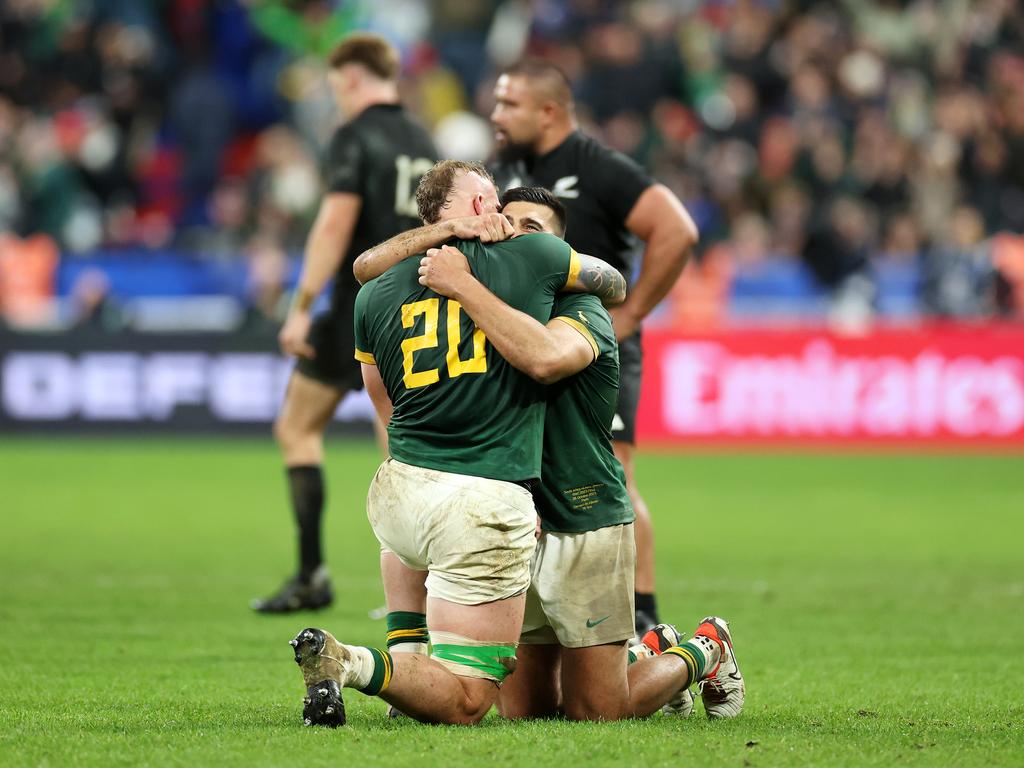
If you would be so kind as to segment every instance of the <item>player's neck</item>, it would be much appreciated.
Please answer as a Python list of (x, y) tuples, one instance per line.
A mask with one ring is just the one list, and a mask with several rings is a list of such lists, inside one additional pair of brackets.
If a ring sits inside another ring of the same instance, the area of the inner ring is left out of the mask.
[(551, 128), (542, 136), (535, 146), (534, 151), (536, 156), (542, 156), (547, 154), (560, 146), (576, 129), (576, 124), (569, 122)]
[(390, 84), (382, 84), (379, 86), (368, 88), (358, 94), (354, 101), (352, 111), (349, 119), (354, 119), (369, 107), (382, 104), (388, 105), (400, 103), (397, 88)]

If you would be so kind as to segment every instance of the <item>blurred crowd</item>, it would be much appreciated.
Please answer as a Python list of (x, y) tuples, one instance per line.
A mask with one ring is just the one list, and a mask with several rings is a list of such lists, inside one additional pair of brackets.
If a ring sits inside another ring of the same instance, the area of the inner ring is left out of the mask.
[[(285, 253), (299, 253), (320, 196), (319, 161), (336, 119), (323, 79), (322, 57), (346, 31), (360, 27), (380, 31), (402, 46), (405, 100), (435, 132), (442, 154), (478, 159), (488, 155), (490, 95), (497, 70), (528, 53), (558, 62), (572, 80), (584, 129), (638, 160), (682, 198), (703, 233), (700, 250), (669, 302), (668, 323), (699, 324), (720, 322), (734, 274), (778, 260), (803, 261), (840, 311), (871, 314), (879, 273), (892, 264), (912, 265), (920, 272), (920, 311), (945, 317), (1024, 313), (1024, 6), (1015, 0), (846, 0), (841, 2), (672, 0), (464, 0), (347, 2), (324, 0), (4, 0), (0, 10), (0, 292), (12, 296), (3, 254), (87, 259), (96, 250), (177, 250), (213, 260), (250, 259), (257, 297), (268, 293), (260, 275), (285, 280)], [(283, 301), (261, 298), (253, 302), (279, 313)]]

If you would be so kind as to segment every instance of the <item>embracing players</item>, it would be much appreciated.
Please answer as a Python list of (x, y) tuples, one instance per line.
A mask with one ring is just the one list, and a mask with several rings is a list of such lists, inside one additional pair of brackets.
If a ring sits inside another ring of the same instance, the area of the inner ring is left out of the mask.
[[(733, 717), (743, 708), (744, 688), (726, 622), (713, 616), (704, 620), (688, 644), (664, 624), (644, 639), (662, 658), (636, 663), (626, 672), (626, 642), (633, 634), (633, 517), (621, 467), (612, 452), (610, 428), (616, 403), (619, 376), (617, 346), (608, 313), (592, 295), (559, 294), (547, 326), (501, 301), (470, 273), (464, 256), (447, 247), (430, 251), (421, 263), (420, 282), (458, 302), (494, 347), (510, 363), (547, 387), (542, 479), (534, 495), (544, 530), (533, 558), (516, 673), (508, 679), (499, 696), (499, 709), (508, 717), (540, 717), (562, 713), (574, 719), (610, 719), (646, 715), (675, 698), (679, 703), (677, 711), (688, 712), (692, 705), (687, 687), (701, 681), (705, 709), (711, 717)], [(502, 210), (517, 236), (532, 232), (565, 233), (565, 210), (558, 200), (541, 188), (515, 188), (502, 195)], [(362, 279), (375, 276), (419, 247), (441, 244), (446, 238), (443, 222), (399, 235), (356, 259), (355, 272)], [(417, 594), (413, 588), (408, 606), (416, 605)]]
[[(429, 722), (472, 723), (482, 718), (494, 703), (498, 686), (514, 667), (534, 540), (535, 510), (526, 484), (540, 476), (544, 389), (508, 364), (458, 305), (419, 284), (418, 263), (408, 259), (363, 287), (355, 303), (356, 351), (368, 390), (388, 428), (391, 454), (373, 478), (366, 511), (385, 555), (395, 559), (395, 579), (382, 566), (389, 611), (410, 600), (422, 605), (423, 573), (426, 577), (426, 620), (433, 645), (431, 655), (396, 653), (340, 643), (324, 630), (309, 627), (292, 641), (308, 689), (304, 712), (308, 723), (335, 725), (345, 722), (340, 688), (351, 687), (381, 697), (411, 716)], [(622, 292), (622, 279), (610, 266), (576, 254), (565, 242), (543, 232), (487, 246), (475, 241), (460, 241), (476, 271), (505, 302), (539, 321), (547, 321), (558, 290)], [(497, 199), (492, 182), (483, 167), (445, 160), (425, 176), (416, 195), (426, 221), (434, 221), (442, 209), (451, 216), (496, 212)]]

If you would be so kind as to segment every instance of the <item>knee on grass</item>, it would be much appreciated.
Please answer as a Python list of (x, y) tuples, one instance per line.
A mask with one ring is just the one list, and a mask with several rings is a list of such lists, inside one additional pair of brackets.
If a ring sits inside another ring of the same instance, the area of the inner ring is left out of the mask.
[(453, 724), (472, 725), (480, 722), (491, 708), (496, 698), (497, 689), (493, 682), (476, 679), (463, 679), (463, 687), (465, 694), (463, 699), (459, 704), (453, 718)]
[(595, 696), (590, 692), (582, 692), (579, 694), (566, 697), (562, 704), (566, 720), (582, 720), (599, 721), (620, 720), (630, 716), (629, 700), (617, 700), (609, 696), (602, 696), (598, 691)]

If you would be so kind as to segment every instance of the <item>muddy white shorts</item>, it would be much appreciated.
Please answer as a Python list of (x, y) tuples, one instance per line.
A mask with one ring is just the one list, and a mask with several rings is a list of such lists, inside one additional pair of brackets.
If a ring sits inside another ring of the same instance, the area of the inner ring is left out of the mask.
[(536, 515), (531, 493), (519, 484), (423, 468), (388, 459), (379, 468), (369, 488), (367, 507), (369, 521), (383, 549), (393, 552), (409, 568), (428, 571), (426, 586), (428, 595), (460, 604), (474, 605), (512, 597), (525, 591), (530, 581), (530, 562), (535, 546), (534, 536)]
[(579, 533), (545, 532), (538, 542), (532, 564), (532, 579), (527, 595), (521, 644), (559, 644), (565, 647), (577, 648), (615, 642), (634, 637), (634, 585), (636, 556), (633, 527), (631, 523)]

